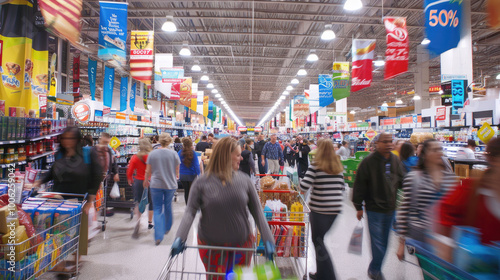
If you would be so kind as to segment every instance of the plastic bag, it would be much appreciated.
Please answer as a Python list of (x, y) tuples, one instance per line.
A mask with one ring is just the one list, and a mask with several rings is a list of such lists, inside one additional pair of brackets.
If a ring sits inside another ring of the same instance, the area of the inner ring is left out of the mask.
[(110, 194), (109, 194), (111, 198), (115, 199), (120, 197), (120, 193), (118, 184), (116, 183), (118, 182), (115, 182), (111, 190)]
[(138, 209), (140, 213), (144, 213), (144, 212), (146, 208), (147, 203), (148, 205), (148, 189), (150, 188), (144, 188), (141, 200), (139, 204)]
[(349, 245), (348, 252), (354, 254), (361, 255), (362, 253), (363, 230), (363, 225), (361, 221), (359, 221), (352, 234)]

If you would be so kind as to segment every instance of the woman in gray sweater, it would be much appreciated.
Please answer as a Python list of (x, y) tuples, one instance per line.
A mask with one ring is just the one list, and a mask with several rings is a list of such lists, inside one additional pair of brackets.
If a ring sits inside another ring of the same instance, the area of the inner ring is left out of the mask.
[[(203, 245), (250, 248), (254, 245), (254, 238), (248, 217), (249, 211), (256, 222), (262, 237), (266, 244), (266, 254), (269, 258), (274, 252), (273, 238), (259, 201), (257, 193), (249, 177), (238, 170), (241, 159), (241, 148), (234, 139), (227, 137), (220, 140), (215, 146), (205, 174), (195, 180), (191, 188), (186, 210), (172, 247), (172, 255), (178, 254), (184, 250), (184, 246), (192, 223), (198, 210), (202, 211), (198, 231), (198, 244)], [(200, 256), (208, 272), (224, 272), (232, 267), (225, 267), (224, 264), (232, 265), (234, 260), (226, 260), (220, 262), (221, 252), (214, 251), (210, 252), (200, 249)], [(249, 265), (251, 260), (251, 254), (236, 252), (235, 264)], [(222, 258), (228, 258), (226, 253)]]

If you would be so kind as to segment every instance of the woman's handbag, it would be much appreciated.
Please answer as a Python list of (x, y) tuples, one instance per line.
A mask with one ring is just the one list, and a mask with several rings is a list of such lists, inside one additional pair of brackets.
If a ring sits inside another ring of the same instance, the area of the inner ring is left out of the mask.
[(148, 192), (149, 188), (144, 188), (141, 200), (139, 204), (138, 209), (140, 213), (144, 213), (144, 212), (149, 201), (148, 200)]

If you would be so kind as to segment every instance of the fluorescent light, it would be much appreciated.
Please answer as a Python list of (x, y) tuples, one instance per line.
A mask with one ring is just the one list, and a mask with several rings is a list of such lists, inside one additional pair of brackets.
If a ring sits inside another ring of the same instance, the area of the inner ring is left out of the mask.
[(195, 61), (195, 64), (191, 67), (191, 71), (197, 72), (201, 71), (201, 67), (199, 66), (199, 62), (197, 61)]
[(288, 96), (290, 94), (289, 91), (285, 91), (282, 93), (284, 96)]
[(314, 62), (319, 60), (317, 59), (319, 59), (317, 55), (316, 55), (314, 50), (312, 50), (308, 56), (307, 59), (308, 62)]
[(220, 98), (221, 96), (221, 94), (217, 94), (219, 93), (215, 94), (214, 98), (215, 97), (216, 98)]
[(222, 98), (218, 98), (218, 101), (224, 101), (224, 99)]
[(382, 105), (382, 107), (388, 107), (388, 105), (385, 101)]
[(207, 86), (208, 89), (213, 89), (214, 87), (215, 86), (211, 83), (208, 83)]
[(203, 75), (200, 79), (202, 81), (209, 81), (209, 77), (207, 75)]
[(404, 102), (400, 99), (397, 99), (395, 103), (395, 104), (400, 105), (404, 104), (402, 103)]
[(499, 73), (496, 77), (497, 80), (500, 80), (500, 75)]
[(189, 56), (191, 55), (191, 51), (189, 50), (187, 41), (184, 41), (183, 44), (183, 46), (179, 53), (179, 55), (184, 56)]
[(286, 98), (283, 94), (282, 97), (281, 95), (279, 99), (282, 100), (286, 99)]
[(423, 45), (428, 45), (431, 41), (429, 39), (425, 38), (424, 38), (421, 43)]
[(413, 98), (413, 100), (421, 100), (421, 97), (419, 95), (415, 95)]
[(173, 20), (173, 16), (166, 16), (166, 22), (163, 24), (161, 29), (166, 32), (173, 32), (177, 31), (177, 28)]
[(439, 94), (441, 95), (445, 92), (442, 90), (443, 89), (439, 90)]
[(212, 89), (212, 91), (211, 92), (215, 94), (219, 93), (218, 92), (218, 90), (216, 89)]
[(353, 115), (357, 113), (353, 110), (352, 111), (351, 109), (350, 114), (354, 114)]
[(378, 60), (374, 61), (374, 65), (377, 67), (380, 67), (385, 65), (385, 61), (380, 59), (381, 60)]
[(363, 6), (362, 2), (359, 0), (347, 0), (344, 5), (344, 9), (349, 11), (353, 11), (361, 9)]
[(332, 26), (331, 24), (327, 24), (326, 26), (325, 24), (325, 29), (322, 34), (321, 37), (321, 39), (327, 41), (332, 40), (336, 38), (336, 36), (333, 30), (332, 31)]
[(295, 78), (291, 80), (291, 84), (295, 85), (299, 84), (299, 80)]
[(307, 75), (307, 71), (303, 68), (305, 67), (303, 66), (298, 70), (297, 75), (300, 76), (305, 76)]
[[(293, 90), (293, 87), (289, 85), (289, 86), (286, 87), (286, 90), (289, 91)], [(499, 73), (499, 75), (500, 75), (500, 74)]]

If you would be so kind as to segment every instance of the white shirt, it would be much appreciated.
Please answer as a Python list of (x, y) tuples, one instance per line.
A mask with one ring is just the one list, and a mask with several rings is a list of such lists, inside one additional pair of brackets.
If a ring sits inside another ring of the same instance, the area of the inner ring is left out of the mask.
[(469, 148), (465, 147), (462, 147), (457, 151), (455, 159), (475, 159), (475, 155), (473, 151)]
[(340, 156), (342, 160), (344, 160), (348, 158), (349, 158), (350, 154), (350, 153), (349, 149), (343, 146), (336, 151), (336, 154)]

